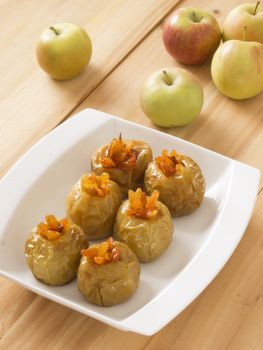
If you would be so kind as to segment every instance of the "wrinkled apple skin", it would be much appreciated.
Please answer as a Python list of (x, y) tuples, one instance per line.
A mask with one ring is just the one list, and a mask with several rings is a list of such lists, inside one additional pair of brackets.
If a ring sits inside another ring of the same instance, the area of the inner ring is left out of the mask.
[(60, 23), (53, 26), (58, 33), (57, 35), (52, 29), (48, 28), (43, 32), (37, 45), (36, 52), (37, 60), (40, 66), (48, 75), (57, 80), (67, 80), (72, 78), (81, 73), (89, 62), (92, 54), (92, 45), (89, 37), (85, 30), (78, 26), (70, 23)]
[(200, 206), (203, 200), (205, 191), (205, 180), (201, 170), (197, 163), (187, 156), (183, 156), (182, 158), (185, 165), (183, 169), (183, 174), (175, 174), (168, 177), (160, 170), (156, 161), (150, 163), (145, 173), (145, 177), (144, 181), (146, 190), (150, 195), (154, 190), (158, 190), (160, 194), (159, 198), (168, 208), (172, 216), (181, 216), (190, 214)]
[(224, 22), (222, 29), (222, 37), (223, 41), (231, 40), (233, 39), (240, 40), (244, 40), (244, 27), (246, 27), (245, 38), (246, 41), (251, 41), (258, 42), (263, 44), (263, 6), (261, 5), (258, 6), (255, 14), (254, 14), (256, 3), (243, 4), (236, 7), (229, 13)]
[(109, 192), (103, 198), (96, 195), (91, 195), (81, 188), (81, 178), (73, 187), (67, 196), (66, 205), (66, 211), (67, 217), (71, 219), (73, 222), (81, 227), (89, 240), (100, 239), (108, 237), (113, 231), (113, 227), (116, 213), (118, 208), (122, 201), (122, 195), (118, 185), (114, 181), (109, 181)]
[(127, 215), (127, 210), (129, 206), (129, 202), (127, 199), (120, 207), (117, 213), (114, 229), (114, 239), (118, 240), (127, 244), (136, 255), (141, 262), (149, 262), (154, 260), (163, 254), (170, 244), (171, 242), (174, 229), (172, 219), (168, 209), (164, 204), (158, 201), (157, 206), (159, 212), (156, 217), (149, 219), (144, 219), (133, 216)]
[(29, 267), (35, 277), (42, 282), (49, 285), (56, 286), (66, 284), (75, 278), (81, 257), (81, 250), (87, 248), (89, 244), (86, 237), (81, 228), (74, 224), (70, 224), (70, 226), (64, 234), (57, 240), (50, 241), (41, 235), (37, 233), (37, 228), (33, 229), (28, 236), (25, 245), (25, 254), (27, 261)]
[(99, 175), (105, 172), (109, 173), (110, 179), (118, 184), (122, 193), (123, 198), (127, 198), (128, 189), (134, 190), (142, 185), (145, 171), (147, 169), (148, 163), (152, 161), (152, 151), (150, 146), (146, 143), (142, 141), (136, 140), (128, 141), (130, 140), (124, 140), (124, 142), (132, 142), (132, 148), (138, 152), (138, 155), (135, 166), (132, 170), (121, 169), (114, 167), (103, 167), (100, 161), (105, 154), (109, 146), (108, 144), (101, 147), (92, 155), (91, 165), (92, 171)]
[(240, 100), (252, 97), (260, 93), (263, 89), (263, 45), (255, 42), (248, 42), (237, 40), (229, 40), (219, 47), (214, 56), (212, 61), (211, 70), (212, 77), (215, 84), (219, 91), (229, 98)]
[(189, 65), (201, 64), (208, 60), (211, 55), (215, 52), (221, 40), (221, 29), (216, 19), (211, 14), (196, 8), (180, 8), (171, 14), (165, 22), (163, 30), (163, 40), (165, 48), (171, 56), (180, 62)]
[(94, 304), (107, 307), (122, 303), (131, 297), (138, 287), (140, 275), (140, 265), (136, 256), (130, 249), (128, 246), (123, 243), (115, 241), (115, 245), (120, 254), (120, 261), (114, 261), (104, 265), (97, 265), (88, 258), (84, 256), (82, 257), (78, 272), (78, 287), (80, 291), (86, 298), (90, 302)]

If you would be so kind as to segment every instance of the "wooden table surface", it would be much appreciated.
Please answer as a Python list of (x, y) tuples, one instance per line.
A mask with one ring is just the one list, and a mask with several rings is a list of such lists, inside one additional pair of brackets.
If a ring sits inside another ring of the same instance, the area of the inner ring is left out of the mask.
[[(211, 11), (221, 24), (230, 9), (247, 1), (227, 0), (177, 0), (111, 0), (107, 1), (99, 0), (62, 0), (30, 1), (0, 0), (0, 45), (1, 51), (0, 64), (1, 77), (0, 92), (0, 176), (4, 175), (17, 159), (39, 139), (64, 120), (84, 108), (92, 107), (156, 129), (144, 115), (139, 104), (139, 92), (141, 84), (150, 73), (162, 67), (181, 66), (167, 54), (162, 45), (161, 34), (163, 19), (175, 8), (181, 6), (196, 6)], [(0, 349), (85, 349), (100, 350), (104, 349), (147, 350), (161, 349), (198, 350), (259, 350), (263, 348), (263, 196), (261, 179), (256, 206), (244, 236), (233, 255), (219, 274), (200, 296), (177, 317), (158, 333), (151, 337), (120, 331), (39, 296), (5, 279), (0, 277)], [(205, 101), (202, 113), (194, 123), (187, 127), (169, 129), (164, 131), (263, 170), (263, 94), (246, 101), (233, 101), (221, 95), (214, 86), (210, 74), (210, 63), (201, 66), (189, 67), (204, 87)], [(62, 21), (67, 21), (79, 24), (87, 30), (92, 39), (94, 51), (90, 65), (82, 75), (70, 81), (58, 82), (51, 79), (40, 70), (35, 59), (35, 48), (39, 35), (46, 26)]]

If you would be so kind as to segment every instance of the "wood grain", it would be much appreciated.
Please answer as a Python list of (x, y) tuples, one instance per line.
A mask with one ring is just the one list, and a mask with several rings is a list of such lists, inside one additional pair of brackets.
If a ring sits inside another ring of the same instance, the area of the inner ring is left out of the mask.
[[(1, 0), (0, 5), (1, 18), (0, 29), (0, 50), (2, 54), (0, 61), (0, 70), (2, 74), (0, 89), (1, 102), (0, 107), (0, 152), (1, 156), (0, 175), (2, 175), (11, 164), (34, 143), (62, 120), (84, 99), (86, 95), (96, 87), (114, 68), (174, 6), (180, 0), (153, 0), (137, 1), (127, 0), (96, 1), (74, 0), (60, 1), (49, 0), (45, 1), (9, 0)], [(93, 45), (93, 54), (90, 65), (80, 77), (64, 82), (54, 81), (41, 71), (37, 64), (35, 57), (35, 47), (41, 33), (46, 27), (62, 21), (73, 22), (84, 27), (90, 35)]]
[[(1, 160), (0, 173), (4, 173), (13, 161), (37, 140), (73, 111), (71, 115), (87, 107), (96, 108), (150, 127), (154, 127), (139, 108), (139, 88), (150, 73), (160, 68), (180, 65), (167, 55), (161, 43), (161, 24), (155, 27), (176, 1), (112, 1), (108, 3), (101, 1), (56, 1), (36, 2), (6, 0), (0, 3), (4, 23), (0, 23), (0, 45), (9, 53), (0, 59), (0, 69), (6, 72), (0, 90), (0, 148)], [(118, 349), (133, 350), (171, 350), (261, 350), (263, 346), (263, 235), (263, 192), (261, 189), (251, 221), (241, 242), (231, 258), (221, 272), (199, 297), (161, 331), (152, 337), (148, 337), (118, 330), (34, 294), (0, 277), (0, 349), (71, 349), (114, 350)], [(212, 82), (209, 63), (202, 66), (188, 68), (202, 84), (205, 92), (205, 105), (199, 118), (188, 127), (162, 130), (223, 154), (263, 169), (263, 147), (262, 94), (250, 100), (237, 102), (226, 98), (217, 91)], [(65, 83), (58, 83), (47, 78), (32, 61), (34, 42), (44, 27), (59, 20), (63, 14), (64, 20), (77, 22), (85, 27), (92, 36), (96, 49), (91, 66), (81, 77)], [(213, 13), (221, 23), (231, 8), (244, 1), (229, 0), (225, 1), (191, 0), (183, 1), (181, 5), (201, 7)], [(19, 11), (21, 17), (12, 22), (12, 14)], [(20, 51), (24, 51), (24, 59), (21, 63)], [(16, 69), (7, 68), (10, 62)], [(123, 27), (127, 28), (123, 34)]]

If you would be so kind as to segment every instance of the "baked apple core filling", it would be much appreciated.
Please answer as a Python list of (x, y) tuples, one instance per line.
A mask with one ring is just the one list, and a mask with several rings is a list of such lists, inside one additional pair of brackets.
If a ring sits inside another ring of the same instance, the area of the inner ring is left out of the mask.
[(129, 206), (127, 210), (127, 215), (131, 216), (135, 216), (138, 218), (146, 219), (150, 219), (156, 217), (158, 214), (157, 202), (159, 197), (159, 191), (155, 190), (151, 195), (152, 196), (148, 196), (141, 190), (143, 189), (139, 188), (135, 191), (129, 190), (128, 194)]
[(92, 195), (95, 195), (101, 197), (105, 197), (107, 193), (109, 193), (110, 190), (109, 185), (109, 174), (107, 173), (102, 173), (101, 175), (97, 175), (94, 173), (90, 173), (92, 174), (86, 174), (82, 176), (81, 181), (81, 188), (86, 192)]
[(63, 234), (69, 227), (70, 224), (67, 218), (62, 218), (64, 219), (59, 220), (53, 215), (46, 215), (45, 219), (47, 223), (41, 222), (37, 225), (37, 233), (39, 234), (48, 240), (52, 241), (55, 240), (59, 239)]
[(103, 242), (98, 244), (95, 244), (89, 248), (81, 251), (82, 256), (84, 256), (90, 259), (97, 265), (103, 265), (107, 264), (111, 262), (118, 261), (120, 260), (120, 254), (117, 248), (116, 248), (114, 240), (110, 237), (110, 238)]
[(118, 139), (114, 138), (106, 150), (100, 161), (104, 168), (117, 168), (127, 170), (132, 170), (136, 166), (136, 162), (138, 157), (138, 152), (132, 148), (132, 142), (124, 142), (120, 134)]
[(175, 150), (172, 150), (169, 155), (167, 150), (162, 150), (162, 155), (155, 158), (155, 160), (159, 168), (164, 175), (168, 177), (172, 176), (176, 174), (182, 174), (183, 172), (184, 163), (182, 159), (182, 155), (178, 154)]

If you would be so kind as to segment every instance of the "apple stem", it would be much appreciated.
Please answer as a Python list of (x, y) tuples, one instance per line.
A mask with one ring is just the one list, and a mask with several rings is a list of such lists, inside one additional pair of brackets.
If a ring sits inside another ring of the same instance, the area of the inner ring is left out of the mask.
[(52, 26), (48, 28), (53, 31), (56, 35), (59, 35), (59, 32)]
[(243, 31), (243, 41), (246, 41), (246, 38), (247, 26), (244, 26)]
[(192, 16), (194, 22), (197, 22), (196, 14), (195, 11), (193, 11)]
[(169, 86), (171, 86), (173, 83), (169, 76), (165, 70), (163, 70), (164, 78), (165, 83)]
[(253, 14), (254, 15), (256, 15), (257, 10), (259, 5), (260, 5), (260, 1), (257, 1)]

